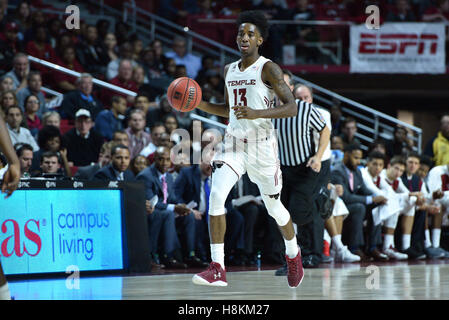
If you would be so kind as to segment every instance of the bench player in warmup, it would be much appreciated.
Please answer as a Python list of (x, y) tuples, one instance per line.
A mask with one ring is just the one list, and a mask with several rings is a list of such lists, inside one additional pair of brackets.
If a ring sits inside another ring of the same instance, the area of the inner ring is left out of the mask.
[[(289, 287), (294, 288), (300, 284), (304, 276), (300, 250), (298, 246), (290, 214), (279, 199), (282, 186), (282, 178), (278, 156), (278, 146), (271, 119), (291, 117), (297, 115), (297, 106), (292, 93), (283, 78), (283, 72), (279, 66), (259, 54), (259, 49), (268, 35), (268, 23), (263, 13), (258, 11), (241, 12), (237, 20), (238, 30), (236, 41), (242, 58), (224, 67), (225, 85), (225, 104), (217, 104), (201, 101), (197, 107), (206, 112), (223, 117), (229, 118), (229, 124), (226, 130), (225, 151), (216, 154), (212, 161), (213, 170), (211, 191), (209, 201), (209, 227), (212, 262), (207, 270), (193, 276), (193, 284), (215, 286), (227, 286), (224, 258), (224, 238), (226, 229), (225, 208), (225, 201), (231, 189), (246, 171), (251, 180), (258, 185), (265, 205), (269, 213), (276, 221), (282, 233), (286, 247), (286, 257), (288, 269), (287, 276)], [(275, 94), (283, 104), (275, 108)], [(312, 163), (313, 169), (320, 164)], [(238, 145), (244, 146), (238, 150)]]
[[(6, 194), (6, 198), (12, 195), (12, 194), (16, 189), (18, 185), (20, 178), (20, 165), (19, 160), (15, 152), (8, 132), (6, 126), (4, 119), (0, 115), (0, 151), (2, 151), (6, 157), (8, 162), (8, 169), (5, 173), (3, 177), (3, 181), (1, 187), (1, 192)], [(9, 289), (7, 281), (0, 261), (0, 300), (10, 300), (11, 298)], [(1, 216), (0, 219), (1, 222)]]

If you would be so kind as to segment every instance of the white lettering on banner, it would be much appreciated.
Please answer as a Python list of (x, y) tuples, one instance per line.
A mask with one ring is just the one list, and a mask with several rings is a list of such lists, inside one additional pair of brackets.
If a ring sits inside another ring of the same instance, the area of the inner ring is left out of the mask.
[(445, 62), (445, 28), (444, 24), (432, 23), (434, 24), (422, 23), (385, 23), (380, 30), (369, 30), (364, 26), (351, 26), (350, 67), (350, 72), (369, 73), (445, 73), (446, 69)]
[(380, 10), (378, 6), (374, 5), (371, 5), (366, 8), (365, 13), (371, 15), (366, 18), (365, 24), (366, 28), (371, 29), (369, 30), (376, 29), (380, 29)]

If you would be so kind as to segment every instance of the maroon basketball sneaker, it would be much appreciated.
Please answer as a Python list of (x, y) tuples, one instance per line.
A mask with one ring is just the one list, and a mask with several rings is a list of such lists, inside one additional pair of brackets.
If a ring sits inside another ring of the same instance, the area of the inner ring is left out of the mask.
[(304, 276), (304, 272), (302, 264), (301, 253), (301, 251), (299, 247), (298, 249), (298, 253), (296, 257), (292, 259), (290, 259), (286, 254), (286, 258), (288, 273), (287, 271), (288, 284), (290, 288), (295, 288), (299, 286), (302, 281)]
[(226, 279), (226, 273), (219, 263), (211, 262), (207, 270), (193, 276), (192, 281), (193, 283), (198, 285), (217, 286), (223, 286), (223, 287), (228, 285)]

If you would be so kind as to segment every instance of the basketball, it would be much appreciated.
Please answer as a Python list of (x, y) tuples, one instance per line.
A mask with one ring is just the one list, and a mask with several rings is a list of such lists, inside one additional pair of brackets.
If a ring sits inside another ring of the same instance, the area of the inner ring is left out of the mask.
[(174, 80), (169, 86), (167, 91), (167, 95), (168, 101), (172, 107), (182, 112), (188, 112), (196, 108), (200, 102), (202, 97), (202, 91), (200, 87), (196, 81), (190, 78), (186, 77), (182, 77)]

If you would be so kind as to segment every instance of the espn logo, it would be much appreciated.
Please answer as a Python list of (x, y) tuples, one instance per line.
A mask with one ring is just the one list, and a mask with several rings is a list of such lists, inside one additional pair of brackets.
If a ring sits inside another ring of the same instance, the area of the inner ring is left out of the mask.
[(422, 34), (420, 35), (412, 33), (391, 33), (375, 34), (361, 33), (360, 38), (358, 52), (361, 54), (405, 54), (407, 49), (414, 50), (419, 55), (423, 55), (427, 51), (432, 55), (436, 55), (438, 46), (438, 34)]

